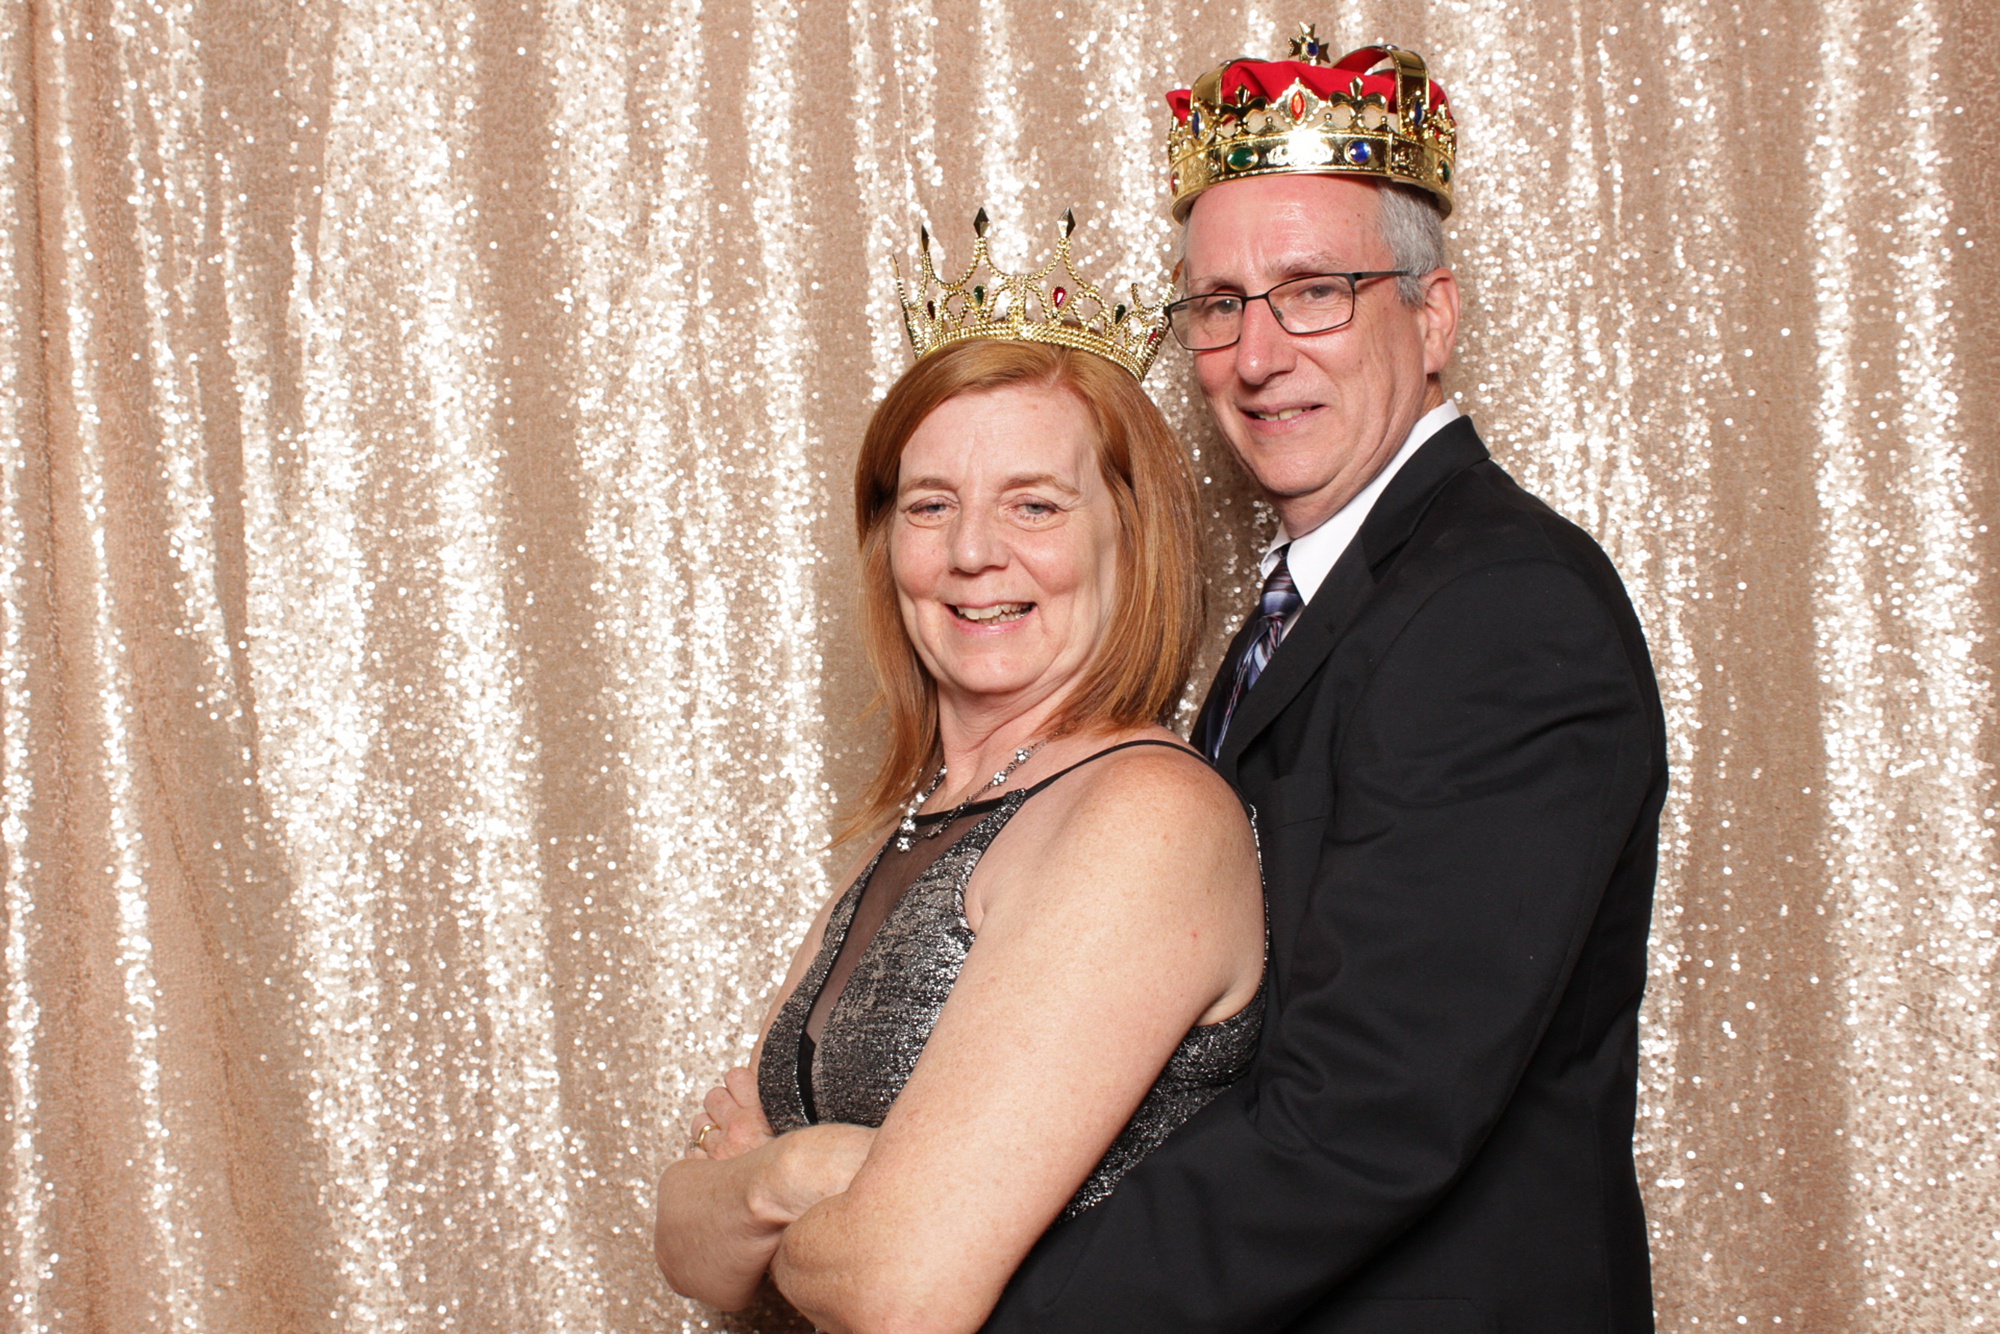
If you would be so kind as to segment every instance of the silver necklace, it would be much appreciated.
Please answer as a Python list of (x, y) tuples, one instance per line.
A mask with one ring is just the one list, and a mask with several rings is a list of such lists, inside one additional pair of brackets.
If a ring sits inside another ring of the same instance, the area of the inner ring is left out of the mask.
[(917, 831), (915, 820), (916, 813), (941, 785), (946, 775), (946, 767), (942, 763), (927, 788), (914, 796), (906, 808), (898, 827), (894, 845), (896, 852), (907, 852), (911, 849), (913, 839)]
[[(970, 804), (985, 793), (1000, 786), (1045, 744), (1045, 738), (1016, 749), (1009, 763), (995, 774), (986, 784), (969, 794), (955, 809), (922, 835), (927, 839), (937, 838), (961, 816)], [(941, 764), (938, 772), (926, 789), (912, 800), (899, 824), (895, 844), (897, 852), (909, 852), (917, 835), (916, 815), (920, 808), (940, 788), (948, 769)]]

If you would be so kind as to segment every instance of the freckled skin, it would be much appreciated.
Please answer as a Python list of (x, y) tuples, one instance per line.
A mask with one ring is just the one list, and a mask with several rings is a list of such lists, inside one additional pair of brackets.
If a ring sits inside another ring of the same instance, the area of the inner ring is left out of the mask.
[[(1084, 406), (1066, 392), (1038, 387), (1010, 387), (952, 398), (934, 410), (914, 432), (901, 458), (897, 515), (890, 537), (891, 568), (905, 627), (938, 686), (946, 728), (958, 717), (975, 736), (986, 719), (1010, 718), (1051, 706), (1078, 677), (1112, 616), (1117, 578), (1118, 527), (1113, 501), (1097, 465), (1092, 423)], [(976, 624), (957, 614), (956, 607), (990, 608), (1004, 604), (1030, 604), (1025, 616)]]

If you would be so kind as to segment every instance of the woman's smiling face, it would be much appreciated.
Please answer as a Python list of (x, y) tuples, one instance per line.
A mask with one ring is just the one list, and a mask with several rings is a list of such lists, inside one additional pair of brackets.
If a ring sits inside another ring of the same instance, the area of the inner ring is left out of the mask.
[(897, 505), (889, 546), (891, 569), (906, 630), (939, 688), (940, 703), (1010, 717), (1058, 696), (1079, 678), (1106, 631), (1115, 602), (1119, 537), (1115, 501), (1101, 474), (1090, 410), (1069, 392), (1038, 386), (1010, 386), (951, 398), (931, 412), (911, 436), (900, 459)]

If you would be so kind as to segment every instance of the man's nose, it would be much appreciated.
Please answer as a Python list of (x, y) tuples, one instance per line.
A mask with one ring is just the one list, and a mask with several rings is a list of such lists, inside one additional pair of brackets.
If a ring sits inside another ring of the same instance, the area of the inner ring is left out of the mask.
[(1242, 331), (1235, 348), (1235, 366), (1237, 377), (1247, 384), (1257, 385), (1291, 369), (1296, 359), (1296, 350), (1292, 338), (1278, 321), (1268, 301), (1260, 300), (1247, 303), (1243, 313)]

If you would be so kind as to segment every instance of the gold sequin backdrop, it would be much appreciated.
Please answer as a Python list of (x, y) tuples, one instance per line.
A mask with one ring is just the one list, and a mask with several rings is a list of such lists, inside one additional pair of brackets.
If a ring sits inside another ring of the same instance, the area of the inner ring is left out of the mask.
[[(1515, 473), (1601, 537), (1627, 576), (1658, 656), (1675, 761), (1644, 1043), (1640, 1137), (1663, 1327), (1955, 1332), (2000, 1323), (1993, 655), (2000, 291), (1995, 12), (1984, 0), (1592, 0), (1221, 8), (1131, 0), (770, 4), (708, 0), (0, 0), (0, 830), (4, 830), (0, 1326), (13, 1331), (660, 1330), (713, 1322), (663, 1289), (648, 1255), (651, 1184), (706, 1083), (743, 1053), (785, 957), (829, 883), (821, 849), (868, 760), (845, 479), (869, 405), (905, 363), (886, 275), (926, 215), (956, 256), (980, 202), (1014, 262), (1074, 203), (1085, 260), (1131, 276), (1156, 273), (1166, 247), (1159, 92), (1238, 49), (1269, 53), (1299, 17), (1347, 45), (1385, 35), (1432, 56), (1465, 126), (1457, 242), (1470, 326), (1451, 385)], [(1210, 473), (1218, 601), (1234, 609), (1259, 518), (1167, 355), (1151, 385)]]

